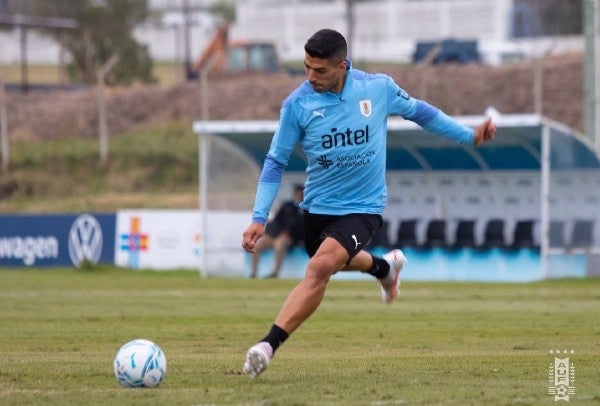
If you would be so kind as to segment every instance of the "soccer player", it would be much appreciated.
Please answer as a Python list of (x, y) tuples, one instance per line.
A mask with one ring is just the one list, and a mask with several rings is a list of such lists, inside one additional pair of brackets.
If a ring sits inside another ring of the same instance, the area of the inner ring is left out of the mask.
[(242, 246), (247, 252), (253, 252), (257, 241), (263, 235), (268, 213), (278, 191), (285, 167), (296, 144), (300, 145), (307, 159), (304, 199), (300, 205), (304, 210), (305, 248), (310, 258), (303, 279), (289, 294), (267, 335), (248, 350), (243, 370), (253, 378), (258, 377), (268, 366), (276, 350), (318, 307), (323, 297), (330, 277), (339, 271), (361, 271), (372, 275), (379, 280), (383, 302), (391, 303), (399, 293), (399, 274), (407, 260), (400, 249), (392, 250), (381, 258), (375, 257), (363, 249), (382, 222), (382, 214), (386, 201), (386, 186), (385, 182), (387, 119), (388, 115), (397, 115), (414, 122), (427, 130), (461, 143), (477, 146), (494, 138), (496, 126), (489, 118), (474, 129), (463, 126), (435, 107), (412, 97), (387, 75), (367, 73), (353, 68), (347, 56), (346, 40), (339, 32), (325, 28), (315, 33), (305, 44), (305, 72), (307, 80), (291, 93), (282, 104), (279, 127), (273, 137), (258, 183), (251, 224), (244, 232)]

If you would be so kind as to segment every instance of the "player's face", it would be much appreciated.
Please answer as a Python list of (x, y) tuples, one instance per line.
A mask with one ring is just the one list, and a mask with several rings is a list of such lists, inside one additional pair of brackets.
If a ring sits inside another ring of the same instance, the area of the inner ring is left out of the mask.
[(321, 93), (328, 91), (339, 93), (343, 88), (346, 72), (346, 60), (339, 62), (333, 59), (324, 59), (313, 57), (307, 54), (305, 54), (304, 66), (307, 79), (315, 92)]

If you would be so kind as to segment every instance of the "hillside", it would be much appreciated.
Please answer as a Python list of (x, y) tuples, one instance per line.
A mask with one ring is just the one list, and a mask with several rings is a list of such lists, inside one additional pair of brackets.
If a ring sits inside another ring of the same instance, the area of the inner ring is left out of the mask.
[[(145, 149), (146, 141), (138, 142), (127, 156), (111, 153), (111, 161), (108, 166), (100, 166), (93, 148), (97, 131), (97, 96), (93, 89), (22, 94), (8, 93), (8, 110), (11, 151), (23, 151), (11, 160), (11, 170), (0, 178), (0, 211), (80, 210), (110, 210), (120, 207), (197, 207), (197, 153), (191, 123), (201, 117), (200, 91), (197, 83), (186, 83), (175, 86), (135, 86), (128, 88), (111, 89), (108, 94), (109, 132), (112, 140), (134, 133), (143, 140), (155, 139), (150, 150)], [(388, 73), (408, 92), (441, 108), (451, 115), (482, 114), (488, 106), (494, 106), (502, 113), (529, 113), (534, 111), (534, 64), (524, 63), (495, 67), (480, 65), (451, 65), (430, 67), (412, 66), (390, 68), (372, 67), (356, 62), (356, 67)], [(277, 119), (282, 99), (303, 80), (303, 76), (275, 75), (212, 77), (209, 82), (209, 118), (218, 120)], [(565, 55), (543, 60), (543, 114), (581, 131), (583, 127), (583, 76), (581, 55)], [(47, 149), (44, 143), (65, 140), (61, 153), (35, 158), (38, 148)], [(181, 149), (188, 152), (164, 156), (163, 145), (181, 143), (185, 139)], [(78, 155), (72, 151), (77, 142), (87, 142), (87, 152)], [(76, 203), (64, 204), (65, 198), (74, 195), (69, 190), (86, 197)], [(124, 139), (118, 147), (111, 140), (111, 148), (127, 148), (128, 142)]]
[[(532, 62), (496, 67), (481, 65), (450, 65), (429, 67), (411, 66), (379, 70), (391, 75), (399, 85), (416, 97), (426, 100), (453, 115), (470, 114), (482, 114), (487, 106), (494, 106), (502, 113), (528, 113), (534, 110), (533, 86), (534, 68)], [(26, 95), (11, 93), (8, 107), (11, 140), (51, 139), (77, 137), (93, 137), (97, 133), (96, 110), (96, 95), (92, 89), (71, 92), (32, 93)], [(110, 90), (108, 108), (110, 133), (118, 134), (138, 126), (182, 120), (190, 123), (201, 116), (200, 94), (198, 83), (187, 83), (170, 87), (152, 86), (138, 86)], [(263, 119), (277, 119), (281, 100), (303, 80), (302, 76), (278, 75), (264, 75), (211, 77), (209, 87), (209, 118), (218, 120)], [(579, 130), (583, 130), (583, 77), (581, 56), (577, 55), (565, 55), (544, 60), (543, 88), (544, 100), (543, 110), (545, 115)], [(372, 69), (357, 62), (357, 66), (368, 70)]]

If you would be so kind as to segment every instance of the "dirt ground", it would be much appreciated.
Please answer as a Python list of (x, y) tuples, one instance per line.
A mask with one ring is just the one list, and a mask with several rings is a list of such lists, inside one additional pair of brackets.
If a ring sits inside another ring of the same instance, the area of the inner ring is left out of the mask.
[[(496, 67), (481, 65), (408, 66), (391, 70), (379, 70), (391, 75), (398, 84), (414, 96), (428, 101), (452, 115), (480, 115), (489, 106), (494, 106), (501, 114), (534, 112), (534, 62), (528, 62)], [(8, 110), (9, 132), (11, 140), (52, 139), (74, 137), (95, 137), (97, 133), (97, 93), (91, 88), (86, 90), (18, 93), (8, 92)], [(193, 121), (201, 118), (202, 110), (199, 83), (194, 82), (168, 87), (156, 85), (113, 89), (108, 90), (108, 129), (111, 134), (118, 134), (138, 126), (152, 125), (167, 121)], [(281, 73), (270, 75), (250, 75), (211, 77), (208, 83), (208, 118), (218, 120), (277, 119), (281, 102), (304, 78)], [(583, 64), (581, 55), (569, 54), (542, 60), (543, 84), (543, 114), (582, 132), (584, 124)], [(357, 68), (373, 71), (370, 67), (355, 62)]]

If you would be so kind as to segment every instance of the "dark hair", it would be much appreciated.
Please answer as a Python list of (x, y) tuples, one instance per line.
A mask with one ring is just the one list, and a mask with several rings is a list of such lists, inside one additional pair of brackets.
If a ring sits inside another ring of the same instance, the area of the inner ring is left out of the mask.
[(340, 61), (346, 58), (347, 54), (347, 44), (345, 38), (337, 31), (330, 29), (321, 29), (311, 36), (306, 43), (304, 47), (306, 53), (312, 57), (324, 59), (336, 58), (340, 60)]

